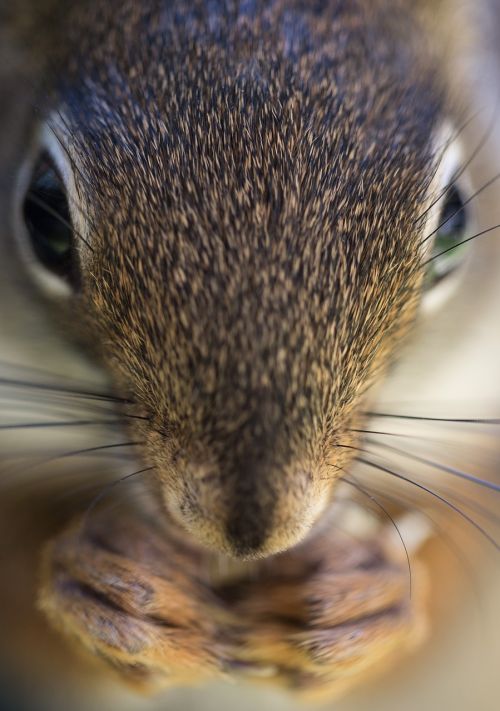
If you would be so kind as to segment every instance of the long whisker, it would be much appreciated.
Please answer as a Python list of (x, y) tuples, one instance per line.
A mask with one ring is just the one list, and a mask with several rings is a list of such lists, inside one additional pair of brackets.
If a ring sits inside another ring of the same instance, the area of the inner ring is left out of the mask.
[[(85, 388), (88, 384), (89, 381), (82, 380), (78, 378), (36, 366), (13, 362), (0, 358), (0, 365), (4, 370), (21, 371), (30, 374), (36, 374), (41, 376), (50, 380), (58, 379), (74, 385), (79, 385)], [(103, 393), (103, 396), (109, 395), (114, 396), (111, 392), (109, 393)]]
[[(40, 459), (27, 465), (18, 466), (9, 469), (8, 475), (9, 479), (17, 475), (26, 473), (35, 469), (43, 467), (50, 463), (79, 456), (88, 456), (95, 453), (100, 453), (111, 450), (136, 446), (140, 446), (143, 442), (129, 441), (125, 442), (94, 446), (68, 451)], [(1, 480), (2, 485), (5, 484), (5, 476)]]
[(402, 414), (404, 415), (382, 412), (369, 411), (364, 413), (366, 415), (371, 417), (395, 419), (430, 422), (456, 423), (469, 424), (500, 425), (500, 418), (455, 418), (433, 417), (427, 417)]
[[(452, 497), (460, 504), (469, 508), (496, 525), (499, 523), (499, 517), (491, 511), (474, 500), (464, 498), (459, 496), (456, 491), (450, 492), (448, 490), (444, 491), (442, 486), (440, 490), (445, 492), (447, 496)], [(334, 445), (339, 448), (348, 449), (365, 454), (369, 455), (380, 456), (375, 452), (373, 452), (364, 448), (351, 445), (339, 444)], [(386, 498), (389, 499), (390, 497), (386, 491), (380, 493)], [(342, 467), (338, 467), (335, 465), (328, 465), (333, 466), (340, 470), (345, 471)], [(376, 442), (371, 442), (374, 444), (380, 444)]]
[(13, 398), (11, 399), (0, 396), (0, 403), (2, 414), (10, 413), (9, 415), (26, 412), (32, 413), (36, 405), (37, 415), (45, 413), (62, 418), (77, 414), (82, 417), (92, 413), (117, 414), (113, 411), (108, 409), (83, 407), (80, 403), (76, 404), (69, 403), (59, 400), (44, 399), (42, 403), (32, 398)]
[[(58, 503), (62, 503), (68, 500), (92, 494), (94, 493), (97, 488), (100, 492), (102, 488), (102, 481), (88, 481), (78, 486), (72, 487), (60, 493), (53, 495), (52, 500)], [(130, 476), (129, 481), (121, 481), (120, 484), (129, 484), (139, 483)], [(134, 502), (136, 505), (139, 500), (139, 493), (143, 492), (137, 492), (134, 496)], [(114, 483), (118, 484), (118, 481)]]
[[(58, 143), (61, 149), (65, 154), (75, 174), (78, 174), (81, 183), (87, 187), (92, 187), (90, 182), (82, 172), (79, 166), (71, 154), (67, 146), (58, 133), (55, 127), (50, 122), (47, 124), (49, 129)], [(75, 139), (74, 142), (76, 145), (76, 137), (72, 134), (71, 129), (61, 111), (57, 111), (57, 114), (67, 133), (71, 138)], [(82, 217), (91, 224), (92, 228), (96, 231), (96, 226), (93, 220), (79, 208)]]
[[(83, 184), (89, 186), (89, 181), (85, 178), (67, 147), (53, 126), (49, 122), (47, 125), (49, 129), (58, 143), (61, 149), (65, 154), (74, 172), (78, 174)], [(79, 214), (84, 221), (89, 223), (95, 232), (97, 231), (96, 223), (90, 215), (84, 211), (80, 204), (70, 195), (66, 193), (66, 198), (68, 202)], [(60, 111), (58, 115), (68, 132), (70, 133), (69, 127)]]
[(357, 428), (349, 428), (348, 431), (360, 434), (376, 435), (383, 436), (400, 438), (407, 439), (412, 439), (428, 441), (432, 441), (431, 438), (425, 436), (402, 433), (388, 432), (390, 431), (373, 430)]
[(352, 475), (350, 475), (350, 479), (342, 476), (342, 481), (353, 487), (376, 505), (390, 521), (396, 531), (398, 536), (402, 543), (407, 561), (409, 577), (409, 597), (412, 598), (412, 589), (413, 585), (412, 580), (412, 573), (410, 557), (406, 544), (400, 530), (392, 516), (380, 502), (377, 498), (367, 491), (356, 481)]
[(418, 455), (413, 453), (407, 452), (399, 448), (380, 442), (372, 441), (374, 445), (394, 452), (404, 457), (432, 467), (446, 473), (451, 474), (457, 477), (486, 488), (496, 492), (500, 492), (500, 485), (494, 483), (488, 480), (485, 480), (463, 471)]
[(23, 402), (18, 402), (15, 400), (10, 401), (0, 397), (0, 403), (4, 404), (8, 402), (8, 410), (9, 414), (20, 413), (28, 411), (32, 414), (34, 405), (36, 404), (37, 414), (45, 413), (62, 418), (78, 416), (87, 419), (93, 415), (108, 416), (112, 418), (118, 415), (125, 421), (130, 420), (149, 421), (150, 417), (123, 412), (118, 412), (114, 409), (87, 406), (83, 406), (79, 403), (66, 403), (53, 399), (40, 404), (36, 400), (28, 399)]
[[(414, 224), (420, 222), (445, 195), (449, 192), (454, 184), (465, 172), (484, 147), (488, 140), (495, 126), (497, 113), (495, 109), (485, 131), (474, 150), (469, 157), (454, 173), (451, 177), (447, 185), (437, 196), (425, 210), (415, 219)], [(465, 122), (461, 128), (459, 135), (477, 115), (478, 112)]]
[(462, 205), (444, 220), (424, 238), (421, 240), (420, 245), (424, 244), (436, 234), (454, 217), (461, 212), (477, 197), (485, 190), (500, 179), (500, 173), (498, 173), (494, 176), (481, 187), (460, 204)]
[(465, 239), (433, 256), (423, 262), (423, 267), (447, 253), (475, 239), (492, 232), (500, 228), (500, 224), (496, 225), (481, 231), (466, 239)]
[[(468, 579), (479, 609), (481, 608), (481, 597), (478, 585), (468, 558), (464, 554), (453, 538), (428, 512), (421, 508), (416, 508), (413, 504), (412, 510), (427, 519), (435, 532), (444, 542), (462, 566)], [(401, 505), (401, 500), (392, 494), (375, 490), (376, 494), (384, 499), (397, 505)], [(371, 489), (373, 492), (373, 485)]]
[(126, 475), (112, 482), (105, 486), (93, 500), (87, 508), (83, 515), (81, 525), (81, 533), (84, 533), (86, 524), (90, 515), (97, 505), (115, 488), (124, 482), (128, 480), (148, 472), (153, 471), (156, 467), (149, 466)]
[[(59, 144), (59, 145), (65, 154), (73, 170), (77, 173), (82, 184), (88, 187), (92, 187), (90, 181), (83, 173), (53, 124), (49, 122), (48, 127)], [(58, 110), (57, 113), (58, 118), (66, 131), (67, 135), (71, 137), (73, 145), (77, 143), (77, 137), (72, 132), (71, 128), (62, 111)]]
[(91, 453), (119, 448), (132, 447), (143, 445), (144, 441), (129, 441), (125, 442), (111, 444), (96, 446), (65, 452), (49, 459), (48, 462), (72, 457), (81, 456)]
[[(458, 494), (456, 490), (447, 487), (440, 484), (439, 489), (439, 493), (463, 507), (464, 507), (464, 510), (470, 510), (477, 514), (496, 526), (500, 523), (500, 517), (496, 515), (493, 511), (482, 505), (474, 499), (464, 497)], [(379, 492), (386, 498), (390, 499), (390, 492), (392, 491), (389, 484), (387, 484), (388, 489), (379, 487)], [(370, 455), (379, 456), (377, 453), (359, 449), (358, 450)], [(403, 495), (398, 490), (398, 497)]]
[[(58, 413), (60, 417), (77, 414), (81, 417), (94, 414), (116, 416), (117, 412), (114, 403), (109, 403), (100, 400), (76, 398), (72, 395), (68, 395), (64, 393), (45, 393), (41, 402), (32, 395), (21, 394), (18, 392), (14, 395), (3, 395), (0, 390), (0, 403), (5, 411), (10, 413), (28, 410), (32, 413), (35, 405), (37, 412), (46, 411), (54, 415)], [(126, 412), (119, 412), (120, 416), (129, 419), (135, 419), (149, 421), (149, 417)]]
[(94, 399), (125, 404), (134, 404), (131, 400), (110, 394), (84, 390), (80, 390), (65, 386), (48, 383), (42, 383), (34, 381), (29, 381), (0, 377), (0, 385), (15, 388), (41, 390), (67, 394), (86, 399)]
[(12, 424), (0, 425), (0, 431), (23, 429), (38, 429), (64, 427), (93, 426), (98, 426), (102, 425), (109, 426), (120, 425), (124, 423), (124, 419), (110, 420), (78, 420), (70, 421), (18, 423)]
[(86, 238), (78, 231), (74, 227), (74, 226), (63, 217), (54, 209), (37, 195), (32, 192), (28, 192), (26, 199), (30, 202), (34, 203), (48, 214), (49, 214), (70, 230), (74, 234), (88, 247), (91, 252), (95, 252), (91, 246)]
[(362, 457), (357, 457), (356, 460), (372, 468), (392, 476), (413, 486), (434, 497), (457, 514), (472, 526), (488, 540), (499, 553), (500, 551), (500, 546), (488, 532), (466, 513), (461, 509), (435, 491), (427, 487), (420, 483), (413, 481), (412, 479), (381, 465), (375, 463)]
[[(500, 485), (495, 483), (475, 476), (462, 471), (420, 456), (392, 446), (383, 442), (378, 442), (370, 439), (370, 444), (392, 451), (400, 455), (435, 468), (458, 477), (465, 479), (465, 480), (496, 492), (500, 492)], [(462, 503), (469, 506), (496, 523), (498, 522), (498, 517), (494, 516), (491, 512), (479, 506), (478, 502), (465, 501), (459, 498), (454, 491), (453, 496)], [(376, 452), (372, 452), (368, 449), (351, 445), (338, 443), (335, 446), (341, 449), (348, 449), (365, 454), (377, 456)]]

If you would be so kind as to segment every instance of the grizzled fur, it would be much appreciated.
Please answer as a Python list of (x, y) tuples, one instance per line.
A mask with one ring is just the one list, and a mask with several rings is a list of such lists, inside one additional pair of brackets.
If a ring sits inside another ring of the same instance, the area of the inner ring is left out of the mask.
[(413, 317), (421, 281), (421, 214), (427, 206), (441, 98), (429, 67), (423, 64), (422, 37), (408, 10), (391, 0), (240, 0), (115, 0), (103, 3), (98, 15), (78, 20), (79, 38), (56, 100), (62, 116), (54, 124), (72, 159), (80, 205), (74, 213), (85, 213), (89, 245), (78, 243), (83, 281), (74, 305), (102, 343), (102, 356), (120, 388), (135, 402), (131, 411), (148, 419), (136, 420), (146, 462), (155, 467), (158, 490), (169, 512), (202, 542), (240, 556), (263, 555), (289, 547), (303, 536), (330, 500), (336, 473), (348, 460), (353, 426), (363, 396)]

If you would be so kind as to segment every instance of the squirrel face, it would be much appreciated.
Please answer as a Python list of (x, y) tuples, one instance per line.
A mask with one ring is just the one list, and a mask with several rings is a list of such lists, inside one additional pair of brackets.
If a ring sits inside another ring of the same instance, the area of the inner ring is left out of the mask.
[(441, 96), (417, 48), (423, 40), (397, 4), (380, 2), (197, 2), (148, 0), (138, 10), (133, 2), (103, 7), (100, 26), (87, 36), (61, 80), (50, 148), (68, 195), (68, 217), (75, 229), (74, 246), (58, 270), (72, 291), (69, 308), (88, 342), (98, 341), (100, 357), (120, 390), (133, 400), (130, 410), (146, 464), (153, 466), (157, 492), (169, 513), (205, 545), (242, 557), (263, 556), (289, 547), (302, 538), (334, 495), (334, 484), (349, 461), (363, 395), (383, 370), (415, 315), (423, 278), (422, 221), (436, 169), (435, 137), (442, 120)]

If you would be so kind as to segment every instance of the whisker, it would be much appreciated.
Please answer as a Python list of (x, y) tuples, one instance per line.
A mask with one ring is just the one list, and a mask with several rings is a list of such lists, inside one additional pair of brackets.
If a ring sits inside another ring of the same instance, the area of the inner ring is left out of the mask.
[[(77, 496), (83, 496), (93, 494), (97, 488), (100, 493), (102, 490), (102, 481), (97, 481), (94, 477), (94, 480), (85, 482), (79, 486), (75, 486), (67, 489), (66, 490), (55, 495), (52, 499), (58, 503), (62, 503)], [(127, 480), (117, 480), (111, 483), (119, 485), (117, 483), (126, 484), (137, 484), (137, 481), (131, 477)], [(137, 505), (139, 498), (139, 491), (136, 496), (134, 493), (134, 501)]]
[(425, 266), (449, 252), (475, 239), (492, 232), (500, 228), (500, 223), (494, 226), (483, 230), (466, 239), (463, 240), (433, 256), (423, 262), (422, 266)]
[(435, 228), (431, 233), (421, 240), (420, 245), (424, 244), (436, 234), (454, 217), (461, 212), (477, 197), (485, 190), (500, 179), (500, 173), (498, 173), (494, 176), (481, 187), (465, 200), (464, 200), (459, 208), (458, 208)]
[[(36, 406), (37, 415), (45, 414), (62, 418), (75, 415), (86, 416), (93, 411), (89, 408), (69, 404), (65, 405), (65, 403), (60, 401), (51, 402), (45, 400), (40, 402), (31, 398), (12, 398), (12, 399), (0, 397), (0, 405), (4, 416), (7, 412), (11, 415), (27, 412), (31, 414)], [(116, 414), (110, 410), (96, 409), (95, 412)]]
[[(489, 139), (496, 123), (496, 111), (494, 111), (490, 121), (484, 133), (478, 143), (475, 149), (466, 161), (460, 165), (451, 177), (447, 185), (423, 212), (414, 221), (414, 225), (422, 220), (432, 209), (451, 189), (456, 182), (465, 172), (484, 147)], [(464, 123), (460, 130), (460, 132), (457, 136), (468, 126), (471, 121), (475, 119), (479, 112), (476, 112), (473, 116)]]
[(392, 476), (413, 486), (432, 496), (449, 508), (471, 525), (493, 545), (496, 550), (500, 552), (500, 546), (488, 532), (466, 513), (461, 509), (435, 491), (412, 479), (381, 465), (375, 463), (362, 457), (357, 457), (356, 460), (372, 468)]
[(37, 429), (62, 427), (95, 426), (103, 425), (110, 426), (119, 425), (124, 423), (124, 419), (119, 419), (115, 420), (80, 420), (68, 421), (24, 423), (20, 423), (0, 425), (0, 431), (23, 429)]
[[(36, 366), (15, 362), (11, 362), (7, 360), (0, 358), (0, 367), (5, 370), (20, 371), (30, 374), (36, 374), (51, 380), (56, 379), (63, 380), (74, 385), (80, 385), (85, 388), (89, 383), (94, 384), (90, 381), (81, 379), (49, 370)], [(112, 396), (112, 392), (108, 394)]]
[(500, 425), (500, 418), (455, 418), (433, 417), (427, 417), (402, 414), (404, 415), (382, 412), (369, 411), (364, 413), (366, 415), (371, 417), (395, 419), (410, 420), (416, 421), (433, 422), (471, 424)]
[[(462, 506), (464, 506), (483, 517), (491, 523), (495, 525), (498, 525), (500, 518), (487, 508), (483, 506), (473, 499), (466, 499), (458, 495), (456, 491), (450, 491), (441, 486), (440, 489), (441, 494), (445, 494), (449, 498), (457, 502)], [(363, 448), (350, 445), (345, 445), (338, 443), (336, 447), (349, 449), (370, 455), (380, 456), (375, 453)], [(381, 492), (381, 494), (386, 499), (391, 500), (390, 494), (385, 491)], [(421, 510), (421, 513), (423, 513), (431, 520), (427, 513)], [(336, 467), (336, 469), (341, 469), (344, 471), (342, 467)], [(399, 493), (400, 498), (403, 494)]]
[(390, 521), (396, 531), (398, 536), (402, 543), (407, 561), (409, 577), (409, 597), (412, 598), (412, 573), (410, 557), (406, 544), (400, 530), (392, 516), (380, 502), (377, 498), (367, 491), (356, 481), (351, 474), (349, 480), (343, 476), (341, 480), (354, 488), (359, 492), (365, 496), (379, 508)]
[[(100, 445), (73, 450), (42, 458), (28, 464), (11, 468), (8, 474), (9, 479), (17, 475), (26, 473), (35, 469), (43, 467), (50, 463), (80, 456), (82, 457), (97, 453), (101, 453), (116, 449), (129, 447), (140, 446), (143, 442), (126, 441), (125, 442)], [(1, 480), (2, 485), (5, 484), (5, 475)]]
[(28, 192), (26, 197), (27, 201), (33, 203), (49, 214), (70, 230), (74, 234), (88, 247), (91, 252), (95, 252), (86, 239), (81, 233), (74, 228), (74, 226), (63, 217), (54, 209), (37, 195), (32, 192)]
[[(83, 184), (88, 186), (91, 184), (83, 175), (72, 155), (52, 124), (48, 121), (47, 126), (53, 135), (62, 151), (64, 152), (72, 168), (79, 176)], [(80, 204), (67, 193), (66, 198), (68, 201), (84, 221), (89, 223), (95, 232), (97, 232), (96, 224), (92, 216), (84, 211)], [(69, 127), (62, 114), (59, 110), (57, 113), (61, 121), (64, 125), (70, 135)]]
[(17, 379), (12, 379), (4, 377), (0, 377), (0, 385), (14, 388), (27, 389), (50, 391), (58, 393), (62, 393), (86, 399), (94, 399), (127, 404), (134, 404), (130, 399), (112, 395), (108, 393), (103, 393), (77, 389), (49, 383), (42, 383), (34, 381), (28, 381)]
[[(34, 381), (26, 381), (15, 379), (0, 377), (0, 387), (25, 390), (44, 391), (53, 399), (57, 397), (74, 397), (80, 400), (87, 400), (117, 404), (134, 405), (134, 401), (130, 399), (103, 393), (74, 389), (69, 387), (47, 383), (42, 383)], [(120, 416), (126, 419), (133, 419), (145, 421), (149, 421), (150, 417), (131, 413), (120, 413)], [(101, 408), (93, 410), (97, 412), (108, 412), (111, 414), (115, 414), (114, 410), (105, 410)], [(85, 405), (86, 409), (89, 410), (89, 406)], [(12, 396), (10, 399), (15, 400)]]
[[(464, 498), (459, 496), (455, 490), (451, 494), (449, 490), (446, 492), (449, 497), (452, 497), (462, 505), (467, 506), (475, 512), (483, 516), (491, 522), (498, 525), (500, 519), (492, 512), (474, 500)], [(335, 446), (339, 448), (349, 449), (358, 452), (369, 455), (380, 456), (377, 453), (358, 446), (342, 444), (338, 442)], [(394, 451), (403, 455), (404, 451), (386, 444), (374, 441), (370, 441), (371, 444)], [(384, 495), (387, 498), (386, 492)]]
[[(65, 154), (75, 174), (78, 174), (81, 183), (88, 188), (92, 186), (88, 178), (83, 173), (70, 151), (52, 123), (48, 121), (47, 125), (60, 147)], [(74, 198), (71, 202), (72, 206), (76, 209), (80, 216), (86, 222), (90, 224), (95, 233), (98, 231), (94, 218), (87, 212), (85, 212), (79, 203)], [(60, 109), (57, 114), (60, 121), (63, 125), (67, 135), (71, 138), (75, 145), (79, 142), (74, 134), (72, 134), (71, 129)]]
[[(356, 428), (349, 428), (348, 431), (360, 434), (376, 435), (408, 439), (414, 439), (428, 441), (435, 441), (432, 438), (420, 435), (415, 435), (411, 434), (390, 432), (388, 431), (372, 430)], [(344, 445), (335, 445), (338, 446), (346, 446)]]
[(43, 492), (43, 496), (49, 496), (53, 500), (56, 490), (58, 497), (64, 498), (64, 492), (68, 492), (68, 497), (72, 497), (72, 491), (77, 491), (76, 487), (72, 486), (72, 482), (78, 482), (82, 490), (99, 491), (105, 481), (117, 474), (117, 467), (122, 470), (124, 465), (133, 466), (137, 463), (137, 457), (117, 450), (91, 453), (85, 456), (97, 458), (98, 464), (90, 466), (88, 460), (85, 464), (80, 458), (68, 469), (57, 469), (47, 472), (43, 470), (43, 464), (39, 465), (44, 474), (40, 476), (23, 476), (25, 470), (33, 468), (31, 462), (27, 462), (24, 471), (20, 462), (16, 467), (16, 471), (4, 461), (0, 475), (0, 493), (13, 492), (17, 495), (28, 495), (33, 496), (33, 492)]
[(156, 468), (151, 466), (143, 468), (126, 475), (106, 485), (92, 501), (83, 514), (81, 525), (81, 533), (84, 533), (86, 524), (90, 515), (97, 505), (115, 488), (124, 482), (140, 475), (154, 470)]
[[(435, 532), (443, 541), (459, 562), (465, 572), (479, 610), (482, 608), (480, 591), (473, 569), (468, 558), (457, 544), (453, 538), (428, 512), (421, 508), (416, 508), (413, 501), (413, 506), (408, 510), (416, 512), (419, 516), (424, 516), (429, 522), (432, 528)], [(385, 492), (376, 491), (377, 496), (381, 496), (386, 500), (401, 507), (402, 503), (394, 494), (389, 494)], [(409, 498), (407, 496), (402, 498)], [(373, 486), (371, 488), (373, 492)]]
[[(116, 416), (117, 411), (112, 402), (108, 408), (105, 402), (103, 407), (99, 406), (94, 399), (88, 401), (77, 398), (75, 402), (71, 398), (74, 396), (58, 393), (49, 393), (45, 394), (42, 403), (32, 396), (16, 393), (16, 395), (5, 396), (0, 393), (0, 404), (5, 405), (10, 413), (27, 410), (32, 413), (35, 405), (37, 412), (47, 411), (53, 415), (57, 414), (62, 417), (68, 415), (80, 415), (81, 417), (93, 414)], [(124, 412), (119, 412), (120, 416), (126, 419), (133, 419), (149, 421), (150, 417)]]
[(128, 441), (126, 442), (116, 443), (85, 448), (68, 452), (53, 457), (46, 461), (50, 462), (51, 461), (85, 455), (91, 453), (120, 448), (140, 446), (145, 443), (142, 441)]
[[(84, 175), (76, 161), (59, 134), (54, 125), (50, 122), (47, 123), (48, 127), (59, 144), (59, 145), (65, 154), (73, 170), (77, 173), (82, 184), (91, 188), (92, 186), (88, 178)], [(61, 110), (58, 110), (56, 113), (67, 134), (72, 140), (74, 144), (78, 144), (78, 139), (74, 133), (72, 133), (71, 128)]]
[[(475, 500), (471, 499), (466, 499), (458, 495), (456, 491), (450, 491), (447, 487), (440, 486), (440, 490), (450, 498), (452, 498), (457, 501), (460, 505), (466, 506), (492, 523), (496, 525), (500, 522), (500, 518), (490, 510), (483, 506)], [(349, 449), (369, 455), (380, 456), (375, 452), (363, 448), (350, 445), (337, 444), (336, 447)], [(386, 498), (390, 498), (389, 494), (385, 491), (380, 493)], [(335, 467), (338, 469), (343, 469), (340, 467)]]
[(462, 496), (455, 490), (441, 484), (439, 486), (439, 493), (459, 505), (465, 510), (469, 510), (478, 515), (493, 525), (498, 526), (500, 522), (500, 517), (485, 506), (481, 504), (476, 500), (469, 497)]
[(500, 492), (500, 485), (494, 483), (488, 480), (485, 480), (468, 473), (455, 468), (426, 458), (413, 453), (407, 452), (399, 448), (380, 442), (372, 441), (374, 445), (394, 452), (402, 456), (434, 468), (457, 477), (486, 488), (496, 492)]

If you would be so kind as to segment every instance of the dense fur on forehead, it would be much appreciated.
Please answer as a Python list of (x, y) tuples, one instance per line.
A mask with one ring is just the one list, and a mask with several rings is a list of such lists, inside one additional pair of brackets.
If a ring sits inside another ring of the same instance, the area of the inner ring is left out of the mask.
[(77, 182), (92, 220), (94, 255), (83, 255), (88, 272), (84, 293), (123, 376), (161, 431), (177, 438), (183, 447), (202, 447), (219, 461), (248, 462), (249, 455), (287, 462), (294, 457), (316, 460), (379, 365), (411, 315), (419, 272), (418, 233), (413, 224), (423, 205), (433, 168), (432, 139), (440, 109), (438, 93), (422, 60), (422, 38), (397, 3), (358, 1), (196, 2), (150, 0), (103, 5), (101, 22), (74, 61), (73, 78), (63, 89), (63, 112), (76, 145)]

